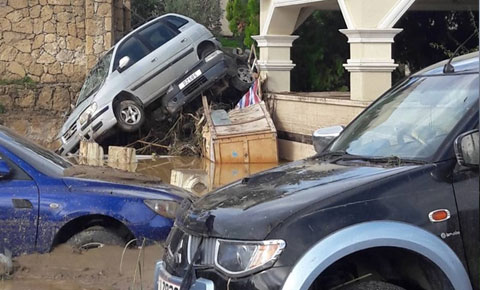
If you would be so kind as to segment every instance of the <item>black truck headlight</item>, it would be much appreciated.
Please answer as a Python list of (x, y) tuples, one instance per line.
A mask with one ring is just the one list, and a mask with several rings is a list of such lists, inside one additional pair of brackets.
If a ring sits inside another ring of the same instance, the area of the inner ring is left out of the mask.
[(240, 276), (272, 266), (285, 247), (285, 242), (281, 240), (253, 241), (236, 241), (217, 239), (216, 244), (215, 259), (216, 267), (227, 274), (233, 276)]
[(176, 212), (179, 206), (179, 202), (172, 200), (144, 200), (144, 203), (151, 209), (156, 213), (162, 216), (169, 218), (174, 219), (175, 217)]

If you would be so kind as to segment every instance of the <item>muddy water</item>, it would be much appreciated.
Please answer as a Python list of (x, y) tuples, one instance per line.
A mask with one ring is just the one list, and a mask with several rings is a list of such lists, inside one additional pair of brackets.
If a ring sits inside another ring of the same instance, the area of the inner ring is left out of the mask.
[[(0, 281), (0, 290), (82, 290), (153, 289), (154, 266), (156, 261), (161, 258), (163, 251), (163, 245), (153, 245), (145, 248), (142, 253), (137, 249), (128, 249), (124, 256), (121, 270), (120, 266), (123, 248), (115, 247), (106, 247), (87, 251), (82, 253), (76, 252), (67, 246), (61, 246), (55, 249), (52, 253), (27, 255), (19, 257), (14, 260), (16, 270), (10, 280)], [(162, 181), (186, 188), (200, 195), (206, 194), (213, 189), (240, 179), (249, 175), (277, 166), (277, 164), (227, 164), (219, 165), (200, 158), (190, 157), (158, 157), (154, 159), (142, 159), (128, 170), (151, 176), (160, 177)]]
[(195, 157), (162, 157), (160, 158), (140, 160), (136, 167), (136, 172), (152, 176), (160, 177), (164, 182), (185, 188), (200, 195), (205, 194), (214, 189), (259, 172), (278, 166), (278, 163), (238, 164), (215, 164), (206, 159)]
[(159, 245), (147, 246), (143, 250), (135, 249), (127, 249), (122, 261), (123, 248), (111, 246), (98, 249), (93, 249), (82, 253), (73, 251), (69, 246), (60, 246), (51, 253), (45, 254), (35, 254), (18, 257), (15, 261), (16, 271), (10, 280), (0, 281), (0, 289), (5, 290), (15, 289), (30, 290), (92, 290), (103, 289), (107, 290), (126, 289), (153, 289), (154, 264), (163, 255), (163, 246)]

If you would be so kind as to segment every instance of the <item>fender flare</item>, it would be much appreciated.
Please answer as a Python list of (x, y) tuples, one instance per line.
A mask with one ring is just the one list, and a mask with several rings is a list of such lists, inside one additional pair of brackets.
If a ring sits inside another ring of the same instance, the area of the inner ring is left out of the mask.
[(472, 288), (469, 277), (462, 263), (452, 249), (438, 237), (427, 231), (416, 226), (400, 222), (388, 221), (374, 221), (353, 225), (333, 233), (320, 241), (307, 251), (297, 262), (288, 275), (282, 288), (284, 290), (300, 289), (307, 290), (317, 277), (326, 269), (335, 262), (348, 255), (366, 249), (378, 247), (395, 247), (410, 250), (427, 258), (441, 269), (455, 289), (471, 290)]

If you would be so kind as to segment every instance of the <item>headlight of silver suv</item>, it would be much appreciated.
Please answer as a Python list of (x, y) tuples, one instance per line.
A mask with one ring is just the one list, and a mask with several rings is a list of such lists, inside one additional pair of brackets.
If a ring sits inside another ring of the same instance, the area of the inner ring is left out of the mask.
[(272, 266), (285, 247), (285, 242), (281, 240), (253, 241), (235, 241), (218, 239), (216, 240), (215, 263), (217, 268), (229, 275), (234, 276), (241, 276), (267, 267)]
[(96, 111), (97, 109), (97, 104), (94, 102), (86, 108), (80, 116), (79, 118), (79, 122), (82, 127), (92, 116)]

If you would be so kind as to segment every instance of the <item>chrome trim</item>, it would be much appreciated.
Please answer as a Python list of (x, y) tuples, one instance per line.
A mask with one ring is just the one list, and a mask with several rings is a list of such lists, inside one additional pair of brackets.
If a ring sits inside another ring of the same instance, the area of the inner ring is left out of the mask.
[[(165, 265), (165, 261), (158, 261), (155, 266), (154, 287), (155, 290), (160, 290), (158, 283), (160, 276), (164, 280), (171, 283), (180, 285), (182, 281), (181, 277), (174, 276), (167, 271)], [(198, 278), (195, 282), (191, 287), (190, 290), (215, 290), (215, 287), (213, 281), (202, 278)]]

